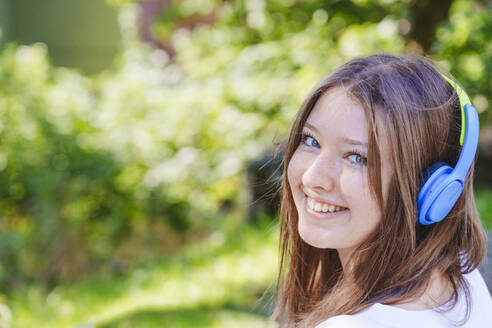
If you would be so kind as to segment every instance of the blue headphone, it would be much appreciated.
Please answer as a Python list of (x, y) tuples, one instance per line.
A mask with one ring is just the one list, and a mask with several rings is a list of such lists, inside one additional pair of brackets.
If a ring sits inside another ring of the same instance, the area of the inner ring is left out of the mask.
[(460, 101), (462, 126), (461, 127), (460, 144), (462, 148), (457, 164), (454, 168), (443, 162), (438, 162), (430, 166), (424, 173), (424, 183), (417, 197), (418, 215), (418, 222), (423, 225), (428, 225), (442, 221), (451, 210), (461, 194), (464, 187), (465, 179), (470, 167), (473, 162), (477, 148), (479, 131), (479, 121), (476, 109), (472, 106), (469, 98), (465, 91), (456, 83), (443, 75), (444, 79), (454, 88)]

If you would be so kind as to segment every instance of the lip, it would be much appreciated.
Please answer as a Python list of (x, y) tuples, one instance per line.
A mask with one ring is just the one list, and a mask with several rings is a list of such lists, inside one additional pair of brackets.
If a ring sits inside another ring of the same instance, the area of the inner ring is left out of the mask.
[(320, 199), (316, 197), (311, 196), (305, 192), (304, 191), (305, 198), (307, 202), (307, 198), (310, 198), (317, 202), (322, 203), (324, 203), (340, 207), (348, 208), (345, 206), (343, 206), (331, 201), (327, 200)]
[(319, 213), (321, 212), (316, 212), (310, 208), (307, 204), (307, 200), (308, 196), (307, 195), (304, 199), (304, 207), (306, 211), (314, 217), (320, 219), (325, 219), (323, 220), (330, 219), (340, 217), (348, 213), (350, 210), (348, 209), (336, 212), (330, 213), (332, 212), (327, 212)]
[(328, 204), (347, 208), (347, 206), (343, 206), (338, 204), (337, 203), (330, 200), (321, 199), (313, 195), (309, 195), (311, 194), (303, 187), (301, 187), (301, 189), (304, 194), (306, 199), (309, 197), (310, 198), (317, 202), (322, 203), (326, 203)]

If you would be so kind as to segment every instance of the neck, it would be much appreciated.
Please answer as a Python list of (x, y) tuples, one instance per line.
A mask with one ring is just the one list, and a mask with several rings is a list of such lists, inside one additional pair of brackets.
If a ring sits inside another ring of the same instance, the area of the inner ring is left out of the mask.
[(451, 284), (444, 274), (441, 273), (434, 269), (429, 284), (423, 293), (423, 294), (407, 302), (397, 304), (394, 306), (409, 310), (424, 310), (433, 309), (438, 307), (444, 304), (452, 298), (453, 288)]
[(342, 267), (344, 271), (349, 270), (348, 265), (349, 260), (354, 250), (354, 248), (344, 248), (340, 249), (337, 249), (337, 251)]

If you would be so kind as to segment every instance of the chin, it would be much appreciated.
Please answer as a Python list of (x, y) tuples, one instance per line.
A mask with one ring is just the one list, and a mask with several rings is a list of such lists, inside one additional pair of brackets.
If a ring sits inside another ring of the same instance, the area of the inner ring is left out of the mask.
[(301, 219), (299, 222), (298, 231), (301, 238), (304, 242), (313, 247), (321, 249), (334, 248), (333, 242), (327, 241), (327, 237), (321, 234), (314, 232), (312, 227), (307, 227), (302, 223)]

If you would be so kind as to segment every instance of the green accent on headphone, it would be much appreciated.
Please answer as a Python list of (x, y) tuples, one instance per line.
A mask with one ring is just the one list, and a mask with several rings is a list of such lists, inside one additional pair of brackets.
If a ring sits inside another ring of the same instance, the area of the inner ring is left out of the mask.
[(470, 99), (468, 95), (459, 85), (456, 81), (451, 80), (450, 78), (445, 75), (441, 73), (442, 77), (453, 87), (456, 92), (459, 99), (461, 110), (461, 128), (460, 141), (460, 145), (463, 146), (465, 135), (466, 125), (465, 110), (464, 108), (466, 104), (470, 104), (471, 106), (471, 102)]

